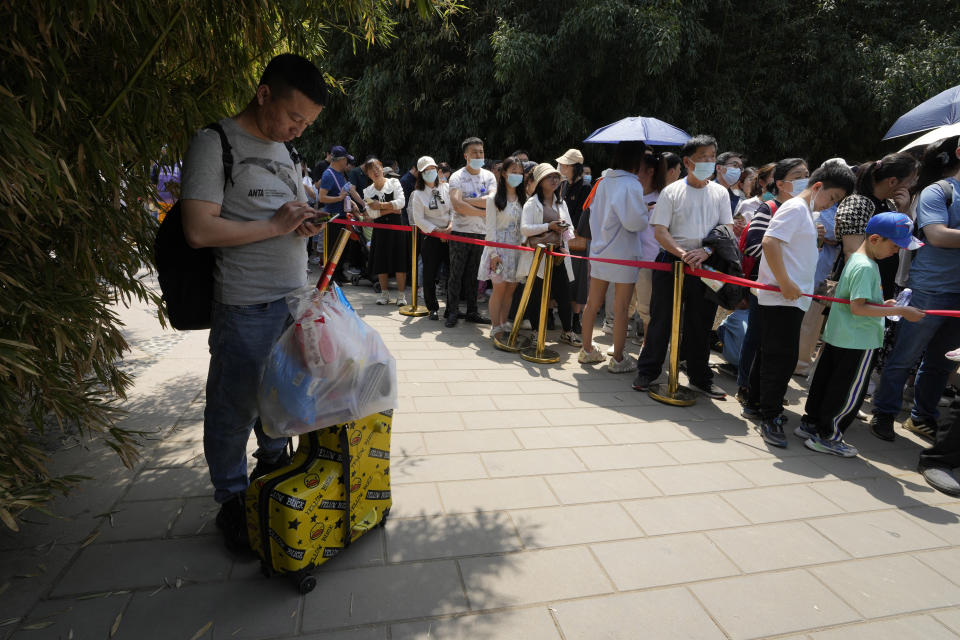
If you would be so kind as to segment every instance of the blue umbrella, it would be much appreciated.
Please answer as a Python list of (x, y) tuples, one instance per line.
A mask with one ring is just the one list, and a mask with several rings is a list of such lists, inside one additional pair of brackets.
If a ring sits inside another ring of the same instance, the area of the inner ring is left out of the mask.
[(888, 131), (882, 140), (929, 130), (942, 126), (960, 122), (960, 84), (945, 91), (927, 100), (900, 117)]
[(688, 133), (661, 120), (651, 117), (638, 116), (625, 118), (596, 130), (583, 141), (598, 143), (617, 143), (623, 141), (642, 141), (650, 145), (679, 146), (685, 143), (691, 137)]

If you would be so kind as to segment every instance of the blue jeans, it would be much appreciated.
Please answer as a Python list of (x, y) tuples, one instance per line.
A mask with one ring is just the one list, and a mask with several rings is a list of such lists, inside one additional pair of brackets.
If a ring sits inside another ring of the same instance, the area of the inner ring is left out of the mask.
[[(903, 391), (910, 369), (923, 354), (923, 358), (916, 378), (914, 404), (910, 414), (914, 419), (939, 418), (938, 404), (950, 374), (956, 365), (945, 358), (944, 354), (960, 345), (960, 318), (949, 318), (941, 316), (926, 316), (915, 324), (901, 319), (896, 340), (884, 366), (879, 384), (875, 391), (873, 402), (875, 413), (898, 415), (901, 407)], [(960, 310), (960, 293), (944, 293), (914, 289), (910, 306), (925, 309)]]
[(760, 340), (760, 332), (758, 314), (759, 305), (757, 297), (752, 293), (748, 292), (747, 296), (749, 305), (747, 331), (743, 338), (739, 361), (737, 382), (739, 388), (749, 387), (750, 374)]
[(213, 499), (222, 504), (236, 494), (242, 494), (248, 486), (246, 449), (251, 430), (255, 431), (259, 447), (255, 456), (266, 461), (276, 461), (287, 443), (287, 438), (275, 439), (267, 437), (262, 430), (257, 408), (257, 393), (269, 352), (291, 319), (284, 298), (268, 303), (239, 306), (214, 303), (209, 341), (211, 357), (206, 388), (206, 404), (204, 414), (204, 451), (215, 491)]

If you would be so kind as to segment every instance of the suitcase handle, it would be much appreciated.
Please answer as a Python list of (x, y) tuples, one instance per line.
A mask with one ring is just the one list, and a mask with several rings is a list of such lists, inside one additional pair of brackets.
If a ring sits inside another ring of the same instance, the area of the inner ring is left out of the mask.
[(373, 507), (363, 518), (361, 521), (353, 525), (353, 531), (367, 532), (376, 526), (380, 519), (377, 507)]

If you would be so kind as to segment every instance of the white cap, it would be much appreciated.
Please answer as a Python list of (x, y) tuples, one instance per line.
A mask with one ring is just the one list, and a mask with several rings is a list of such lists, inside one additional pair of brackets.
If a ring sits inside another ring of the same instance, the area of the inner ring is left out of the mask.
[(424, 156), (419, 158), (417, 162), (417, 171), (422, 172), (428, 167), (433, 166), (437, 166), (435, 162), (432, 157), (428, 156)]

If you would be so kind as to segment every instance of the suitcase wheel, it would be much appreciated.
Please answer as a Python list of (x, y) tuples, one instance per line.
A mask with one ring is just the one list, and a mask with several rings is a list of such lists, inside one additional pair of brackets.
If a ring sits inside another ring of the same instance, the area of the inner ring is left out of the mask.
[(294, 580), (300, 594), (307, 594), (314, 590), (317, 584), (316, 578), (311, 574), (303, 572), (299, 572), (293, 575)]

